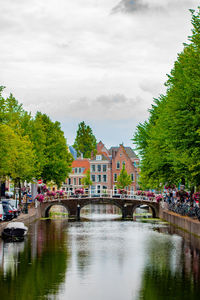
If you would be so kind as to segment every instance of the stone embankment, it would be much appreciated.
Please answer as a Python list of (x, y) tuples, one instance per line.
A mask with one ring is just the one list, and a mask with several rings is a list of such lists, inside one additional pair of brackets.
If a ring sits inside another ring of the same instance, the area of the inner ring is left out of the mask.
[(29, 214), (25, 214), (21, 213), (18, 217), (11, 220), (12, 221), (2, 222), (0, 224), (0, 236), (3, 230), (7, 225), (8, 223), (13, 222), (22, 222), (26, 225), (28, 225), (32, 222), (36, 220), (36, 219), (40, 217), (38, 214), (38, 210), (34, 208), (29, 208), (28, 213)]
[(164, 220), (170, 223), (171, 224), (176, 226), (186, 231), (199, 237), (200, 237), (200, 221), (196, 220), (186, 216), (181, 216), (171, 211), (161, 208), (160, 207), (159, 213), (159, 217)]

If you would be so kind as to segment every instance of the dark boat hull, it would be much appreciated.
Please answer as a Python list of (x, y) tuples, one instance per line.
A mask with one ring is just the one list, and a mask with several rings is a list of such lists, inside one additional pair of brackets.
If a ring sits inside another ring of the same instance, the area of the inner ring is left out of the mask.
[(23, 240), (25, 236), (27, 231), (25, 229), (17, 228), (5, 228), (2, 233), (2, 238), (5, 240), (18, 241)]

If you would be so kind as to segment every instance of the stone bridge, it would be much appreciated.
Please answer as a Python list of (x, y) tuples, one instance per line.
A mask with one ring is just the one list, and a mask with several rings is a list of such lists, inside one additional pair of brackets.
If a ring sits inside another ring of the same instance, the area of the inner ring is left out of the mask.
[(80, 220), (80, 213), (81, 209), (87, 205), (92, 204), (105, 204), (114, 205), (121, 209), (122, 215), (122, 220), (133, 220), (133, 214), (136, 208), (142, 205), (146, 205), (150, 207), (152, 211), (153, 218), (159, 218), (159, 203), (153, 201), (133, 199), (123, 198), (118, 198), (98, 197), (100, 198), (94, 197), (88, 197), (86, 198), (61, 198), (49, 200), (39, 204), (38, 207), (38, 211), (41, 217), (46, 218), (44, 217), (49, 217), (49, 212), (50, 208), (54, 205), (62, 205), (68, 210), (69, 220)]

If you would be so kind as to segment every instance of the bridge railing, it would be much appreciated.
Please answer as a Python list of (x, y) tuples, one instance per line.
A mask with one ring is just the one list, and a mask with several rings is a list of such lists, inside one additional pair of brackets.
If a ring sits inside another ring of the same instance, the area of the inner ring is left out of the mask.
[(63, 199), (82, 198), (116, 198), (132, 200), (144, 201), (155, 202), (155, 197), (149, 197), (141, 195), (137, 195), (136, 192), (132, 191), (128, 191), (124, 194), (117, 193), (117, 191), (115, 190), (109, 189), (105, 190), (83, 189), (84, 190), (80, 193), (76, 193), (75, 191), (66, 191), (63, 196), (57, 195), (54, 197), (45, 197), (45, 201), (49, 201), (57, 199), (59, 200)]

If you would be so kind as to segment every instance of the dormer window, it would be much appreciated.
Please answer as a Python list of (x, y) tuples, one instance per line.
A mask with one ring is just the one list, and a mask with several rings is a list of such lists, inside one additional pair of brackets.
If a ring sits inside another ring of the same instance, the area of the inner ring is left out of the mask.
[(96, 160), (102, 160), (102, 155), (96, 155)]

